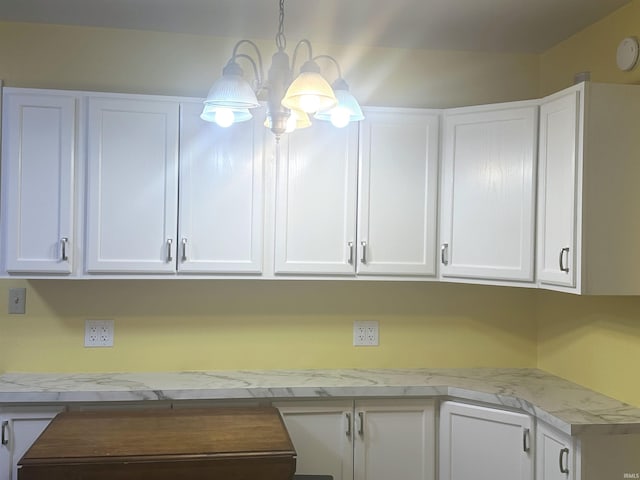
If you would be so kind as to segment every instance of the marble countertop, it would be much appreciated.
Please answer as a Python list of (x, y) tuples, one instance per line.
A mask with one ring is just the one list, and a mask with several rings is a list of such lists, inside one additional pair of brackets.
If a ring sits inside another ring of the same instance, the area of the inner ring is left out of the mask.
[(476, 369), (369, 369), (313, 370), (225, 371), (158, 373), (98, 373), (64, 374), (7, 373), (0, 376), (0, 404), (62, 403), (119, 401), (123, 402), (163, 400), (278, 399), (389, 397), (446, 397), (485, 403), (513, 408), (527, 412), (569, 434), (604, 433), (640, 433), (640, 409), (601, 394), (537, 369), (504, 369), (480, 368)]

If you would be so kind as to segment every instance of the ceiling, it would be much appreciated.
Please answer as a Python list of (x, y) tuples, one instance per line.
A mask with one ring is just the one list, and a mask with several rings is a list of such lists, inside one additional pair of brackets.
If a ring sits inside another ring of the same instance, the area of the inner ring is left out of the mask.
[[(535, 53), (542, 52), (631, 1), (626, 0), (313, 0), (286, 0), (285, 32), (290, 43), (304, 37), (316, 42), (346, 44), (352, 43), (388, 47)], [(278, 20), (278, 0), (0, 0), (0, 20), (124, 28), (221, 36), (273, 39), (276, 32)]]

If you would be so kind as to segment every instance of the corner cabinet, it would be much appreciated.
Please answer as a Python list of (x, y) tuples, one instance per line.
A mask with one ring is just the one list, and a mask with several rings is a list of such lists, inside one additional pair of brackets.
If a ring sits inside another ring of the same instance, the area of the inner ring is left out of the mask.
[(274, 404), (279, 408), (297, 452), (297, 474), (330, 475), (336, 480), (388, 480), (393, 477), (405, 480), (435, 480), (435, 409), (433, 400), (388, 399), (384, 400), (375, 400), (299, 402), (285, 402)]
[(538, 193), (537, 279), (540, 287), (579, 294), (640, 295), (640, 218), (636, 213), (640, 200), (640, 164), (637, 159), (640, 152), (640, 137), (637, 133), (637, 122), (640, 117), (640, 86), (583, 83), (543, 99), (540, 114)]
[(532, 480), (534, 468), (532, 446), (535, 439), (532, 435), (533, 420), (530, 416), (520, 413), (448, 401), (444, 401), (440, 408), (439, 453), (439, 480), (465, 480), (472, 478), (498, 480)]
[(66, 275), (73, 273), (75, 256), (74, 201), (74, 186), (77, 140), (76, 132), (79, 101), (72, 93), (5, 88), (3, 94), (2, 192), (5, 270), (10, 274), (24, 274), (28, 273)]
[(538, 103), (533, 101), (445, 110), (443, 132), (442, 184), (440, 210), (441, 277), (446, 280), (459, 278), (526, 282), (534, 281), (535, 177)]
[(275, 241), (275, 274), (398, 276), (436, 276), (436, 228), (439, 137), (439, 112), (420, 109), (365, 108), (366, 119), (358, 125), (352, 124), (344, 129), (337, 129), (327, 122), (317, 122), (310, 128), (295, 132), (283, 139), (277, 166)]

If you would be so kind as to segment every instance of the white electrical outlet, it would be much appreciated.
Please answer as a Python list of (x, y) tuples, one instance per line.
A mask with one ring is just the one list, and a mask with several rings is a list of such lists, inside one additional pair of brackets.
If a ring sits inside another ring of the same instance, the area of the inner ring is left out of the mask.
[(378, 321), (355, 321), (353, 331), (353, 346), (379, 346), (379, 326)]
[(85, 334), (84, 347), (113, 347), (114, 341), (114, 320), (85, 320)]

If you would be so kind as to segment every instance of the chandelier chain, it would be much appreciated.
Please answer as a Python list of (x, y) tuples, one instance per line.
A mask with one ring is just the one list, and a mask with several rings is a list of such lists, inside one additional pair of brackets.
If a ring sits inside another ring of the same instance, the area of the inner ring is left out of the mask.
[(279, 20), (278, 31), (275, 38), (276, 45), (279, 51), (282, 51), (286, 49), (286, 38), (284, 32), (284, 18), (285, 14), (284, 9), (284, 0), (279, 0)]

